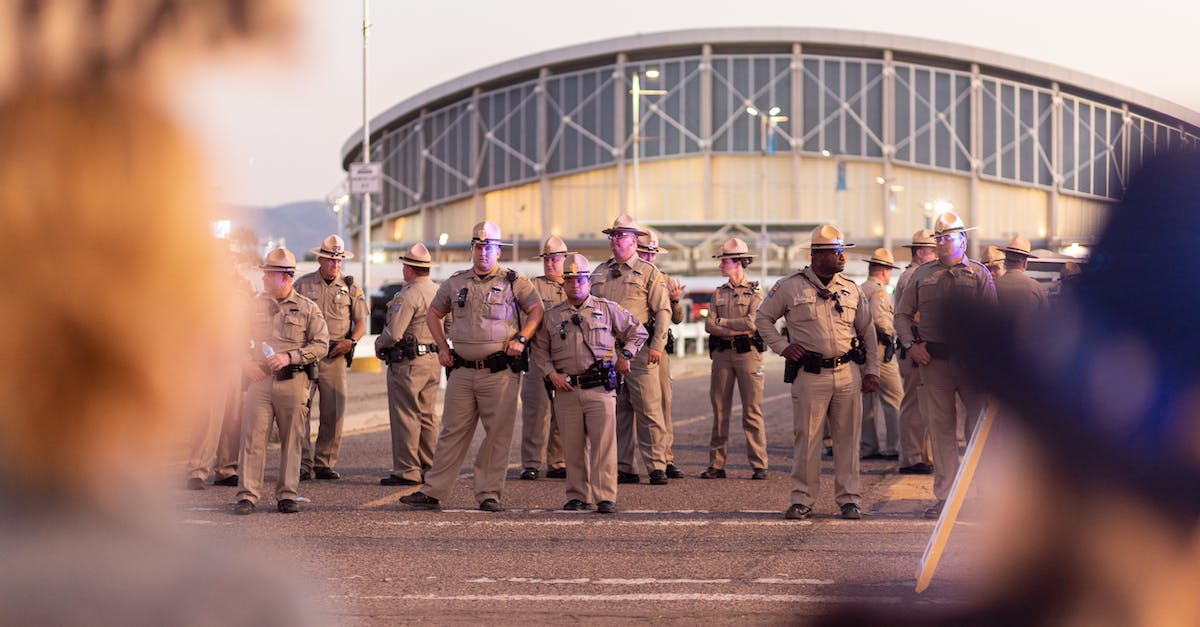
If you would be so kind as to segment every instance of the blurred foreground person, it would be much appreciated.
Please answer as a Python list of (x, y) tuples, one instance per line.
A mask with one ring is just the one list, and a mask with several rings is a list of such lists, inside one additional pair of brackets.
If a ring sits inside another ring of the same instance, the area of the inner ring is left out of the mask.
[(168, 522), (159, 483), (167, 460), (180, 460), (179, 436), (192, 427), (186, 420), (207, 410), (212, 390), (224, 388), (245, 344), (225, 283), (230, 273), (227, 250), (209, 237), (210, 202), (203, 164), (181, 127), (167, 113), (166, 79), (183, 73), (175, 61), (248, 39), (289, 31), (290, 8), (279, 2), (145, 0), (114, 3), (10, 2), (0, 6), (0, 189), (0, 225), (11, 258), (32, 261), (21, 269), (21, 286), (0, 296), (0, 351), (8, 356), (0, 370), (0, 585), (0, 623), (18, 625), (293, 625), (309, 623), (307, 603), (280, 584), (280, 571), (217, 545), (197, 546), (174, 534), (182, 527)]

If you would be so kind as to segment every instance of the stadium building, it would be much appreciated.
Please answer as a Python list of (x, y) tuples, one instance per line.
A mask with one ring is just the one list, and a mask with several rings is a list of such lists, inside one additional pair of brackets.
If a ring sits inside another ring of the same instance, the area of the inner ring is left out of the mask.
[[(721, 28), (637, 35), (568, 47), (511, 60), (445, 82), (393, 106), (371, 121), (370, 161), (383, 163), (384, 190), (371, 201), (371, 249), (387, 253), (420, 239), (443, 261), (466, 260), (470, 226), (485, 218), (502, 226), (506, 240), (518, 239), (517, 258), (529, 258), (547, 235), (558, 234), (574, 249), (607, 258), (603, 229), (622, 211), (659, 230), (673, 254), (661, 260), (670, 271), (692, 275), (715, 268), (710, 257), (730, 235), (764, 249), (772, 276), (806, 265), (808, 233), (816, 223), (835, 222), (859, 248), (899, 247), (943, 210), (952, 208), (974, 227), (972, 247), (1005, 243), (1017, 232), (1051, 251), (1088, 245), (1102, 225), (1109, 202), (1119, 197), (1138, 165), (1155, 153), (1200, 142), (1200, 114), (1154, 96), (1065, 68), (970, 46), (888, 34), (812, 28)], [(363, 159), (361, 128), (342, 148), (343, 167)], [(359, 197), (346, 213), (349, 235), (361, 238)]]

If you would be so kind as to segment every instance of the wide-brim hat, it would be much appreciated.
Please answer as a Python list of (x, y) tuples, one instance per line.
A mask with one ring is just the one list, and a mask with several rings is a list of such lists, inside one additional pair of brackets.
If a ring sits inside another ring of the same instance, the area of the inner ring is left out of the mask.
[(602, 234), (611, 235), (623, 231), (632, 232), (638, 236), (647, 235), (647, 232), (641, 229), (635, 219), (631, 216), (627, 214), (620, 214), (614, 221), (612, 227), (602, 230)]
[[(1155, 264), (1159, 250), (1187, 250), (1200, 240), (1200, 153), (1172, 153), (1154, 158), (1133, 176), (1122, 200), (1113, 209), (1089, 260), (1072, 289), (1059, 296), (1047, 312), (1034, 316), (1019, 316), (986, 303), (953, 299), (946, 305), (947, 337), (957, 361), (978, 388), (996, 397), (1009, 411), (1004, 415), (1022, 425), (1068, 485), (1116, 487), (1194, 532), (1200, 506), (1194, 490), (1200, 483), (1200, 453), (1196, 444), (1200, 418), (1194, 400), (1200, 377), (1200, 333), (1188, 316), (1178, 314), (1200, 307), (1200, 278), (1185, 264)], [(1180, 301), (1175, 307), (1157, 306), (1165, 293)]]
[(579, 276), (591, 276), (591, 270), (587, 258), (583, 255), (579, 253), (568, 253), (564, 261), (563, 278), (573, 278)]
[(750, 253), (748, 245), (745, 241), (738, 238), (731, 238), (722, 245), (720, 254), (712, 256), (715, 259), (742, 259), (740, 258), (754, 259), (754, 256)]
[(501, 230), (499, 226), (489, 221), (485, 221), (476, 224), (472, 231), (471, 245), (477, 244), (505, 246), (512, 246), (512, 243), (506, 243), (501, 241)]
[(1005, 262), (1005, 254), (1001, 248), (994, 246), (988, 246), (985, 252), (983, 263), (987, 265), (999, 264)]
[(929, 247), (930, 248), (936, 247), (936, 243), (934, 239), (934, 235), (932, 229), (921, 229), (914, 232), (911, 243), (904, 245), (909, 248)]
[(819, 226), (812, 231), (809, 248), (813, 250), (823, 250), (842, 249), (855, 247), (855, 244), (849, 243), (845, 243), (843, 233), (836, 227), (828, 224)]
[(1031, 258), (1037, 258), (1037, 256), (1032, 254), (1031, 249), (1031, 244), (1028, 238), (1018, 234), (1013, 237), (1007, 246), (999, 249), (1005, 253), (1009, 253), (1021, 255)]
[(541, 249), (541, 253), (535, 256), (535, 258), (544, 258), (555, 255), (564, 255), (568, 253), (568, 249), (564, 241), (558, 236), (552, 235), (543, 242)]
[(432, 262), (432, 258), (426, 246), (420, 242), (416, 242), (396, 259), (406, 265), (423, 268), (431, 268), (437, 265)]
[(658, 255), (663, 254), (668, 254), (669, 251), (659, 246), (659, 238), (658, 233), (651, 229), (647, 229), (643, 234), (638, 235), (638, 238), (636, 250), (639, 252)]
[(890, 249), (881, 247), (875, 249), (871, 257), (866, 259), (869, 264), (883, 266), (898, 270), (902, 267), (895, 263), (893, 254)]
[(354, 255), (346, 250), (344, 240), (336, 234), (332, 234), (324, 239), (320, 247), (310, 249), (308, 253), (321, 257), (333, 259), (352, 259)]
[(965, 227), (961, 217), (956, 213), (952, 211), (947, 211), (937, 217), (934, 223), (933, 234), (935, 238), (947, 234), (959, 232), (965, 232), (974, 230), (978, 227)]
[(259, 266), (259, 268), (265, 271), (288, 272), (294, 272), (296, 269), (296, 259), (294, 254), (285, 248), (279, 247), (268, 252)]

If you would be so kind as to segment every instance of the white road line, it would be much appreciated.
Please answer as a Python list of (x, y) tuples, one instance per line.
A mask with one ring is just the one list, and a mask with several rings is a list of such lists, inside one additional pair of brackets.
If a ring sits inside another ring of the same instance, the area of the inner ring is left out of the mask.
[(638, 585), (661, 584), (725, 584), (732, 583), (732, 579), (663, 579), (647, 578), (625, 579), (611, 578), (595, 579), (587, 578), (565, 579), (548, 579), (521, 577), (516, 577), (496, 579), (485, 577), (467, 579), (464, 583), (506, 583), (539, 584), (603, 585)]
[[(509, 527), (569, 527), (596, 526), (637, 527), (697, 527), (720, 526), (789, 526), (796, 527), (814, 525), (812, 520), (791, 521), (787, 520), (757, 520), (735, 521), (709, 520), (613, 520), (594, 517), (590, 520), (466, 520), (444, 521), (412, 520), (384, 521), (374, 521), (375, 525), (407, 527), (461, 527), (484, 526)], [(858, 520), (857, 525), (870, 524)]]
[(791, 579), (769, 578), (760, 578), (752, 581), (751, 583), (767, 584), (772, 585), (830, 585), (834, 584), (834, 580), (804, 579)]
[(428, 594), (388, 595), (330, 595), (329, 599), (407, 601), (465, 601), (493, 603), (498, 602), (637, 602), (656, 601), (660, 602), (679, 601), (714, 602), (718, 603), (741, 602), (790, 603), (849, 603), (875, 605), (917, 604), (922, 605), (954, 605), (959, 603), (953, 601), (925, 600), (914, 601), (910, 598), (899, 596), (853, 596), (777, 594), (693, 593), (638, 593), (634, 594), (572, 594), (550, 595), (514, 594), (472, 594), (450, 595)]

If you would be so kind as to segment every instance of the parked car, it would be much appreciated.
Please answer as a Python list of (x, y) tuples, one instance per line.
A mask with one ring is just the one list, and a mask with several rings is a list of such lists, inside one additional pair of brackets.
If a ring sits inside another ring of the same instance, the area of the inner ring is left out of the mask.
[(400, 291), (404, 285), (403, 283), (391, 283), (380, 286), (381, 293), (377, 295), (372, 295), (370, 299), (370, 334), (379, 334), (383, 329), (386, 323), (387, 305), (396, 293)]
[(683, 298), (689, 300), (691, 304), (685, 313), (685, 320), (691, 322), (703, 321), (708, 315), (714, 290), (692, 290), (684, 293)]

